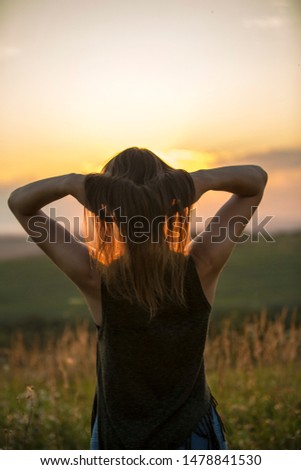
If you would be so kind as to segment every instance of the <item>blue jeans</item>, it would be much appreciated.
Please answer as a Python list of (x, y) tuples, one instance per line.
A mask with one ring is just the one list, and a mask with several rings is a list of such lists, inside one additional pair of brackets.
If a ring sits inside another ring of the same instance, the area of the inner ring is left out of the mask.
[[(196, 431), (197, 432), (192, 432), (190, 436), (186, 440), (181, 447), (177, 448), (180, 450), (194, 449), (205, 450), (212, 449), (212, 438), (208, 436), (208, 429), (205, 429), (202, 421), (201, 421)], [(226, 440), (225, 441), (221, 422), (215, 410), (214, 406), (211, 406), (210, 414), (211, 413), (213, 431), (215, 435), (214, 437), (218, 444), (220, 449), (224, 450), (228, 449)], [(91, 438), (90, 447), (91, 450), (99, 450), (98, 436), (98, 432), (97, 417), (94, 423), (93, 430)]]

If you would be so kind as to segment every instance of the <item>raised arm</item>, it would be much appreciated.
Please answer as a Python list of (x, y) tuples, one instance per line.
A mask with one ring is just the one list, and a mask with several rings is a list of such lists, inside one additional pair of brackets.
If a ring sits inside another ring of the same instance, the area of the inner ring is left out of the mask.
[(41, 180), (28, 184), (13, 191), (8, 200), (8, 204), (11, 210), (22, 226), (32, 239), (61, 270), (83, 291), (89, 291), (92, 280), (92, 275), (87, 246), (79, 241), (62, 225), (54, 219), (49, 217), (40, 209), (46, 205), (68, 195), (74, 196), (80, 203), (85, 204), (85, 197), (84, 184), (85, 176), (78, 174), (69, 174)]
[(12, 192), (8, 200), (8, 205), (14, 214), (20, 214), (32, 216), (40, 209), (46, 205), (54, 201), (62, 198), (70, 194), (76, 198), (84, 205), (85, 201), (84, 183), (85, 175), (73, 173), (39, 180), (18, 188)]
[(223, 167), (207, 170), (201, 170), (190, 173), (195, 185), (197, 200), (207, 191), (225, 191), (233, 194), (227, 202), (220, 208), (204, 231), (193, 239), (188, 248), (188, 252), (193, 256), (208, 302), (213, 303), (218, 277), (246, 225), (261, 201), (267, 180), (267, 174), (261, 167), (253, 165)]
[(196, 193), (196, 201), (206, 192), (210, 190), (219, 191), (225, 191), (244, 197), (254, 196), (263, 191), (267, 180), (267, 174), (261, 167), (254, 165), (242, 165), (238, 166), (230, 166), (217, 168), (206, 170), (200, 170), (190, 173), (191, 176), (194, 182)]

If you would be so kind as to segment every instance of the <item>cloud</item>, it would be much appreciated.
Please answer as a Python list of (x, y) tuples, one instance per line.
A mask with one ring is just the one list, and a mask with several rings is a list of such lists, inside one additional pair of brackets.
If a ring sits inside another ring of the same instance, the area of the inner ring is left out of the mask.
[(250, 29), (257, 29), (266, 30), (277, 29), (281, 28), (287, 24), (289, 23), (289, 21), (287, 17), (283, 16), (267, 16), (269, 17), (265, 17), (251, 18), (243, 20), (243, 24), (245, 28)]
[(20, 55), (21, 53), (21, 49), (11, 46), (0, 46), (0, 58), (2, 58), (7, 59), (16, 57)]
[(286, 148), (273, 150), (273, 149), (261, 152), (253, 152), (242, 155), (236, 155), (234, 159), (232, 155), (220, 155), (217, 162), (221, 165), (228, 165), (239, 164), (244, 165), (249, 164), (260, 165), (267, 170), (273, 171), (293, 169), (297, 170), (301, 169), (301, 148)]
[(260, 152), (251, 154), (246, 157), (249, 161), (261, 163), (263, 165), (265, 164), (276, 170), (294, 168), (301, 168), (301, 148), (294, 149), (290, 149), (268, 150), (270, 151), (260, 153)]

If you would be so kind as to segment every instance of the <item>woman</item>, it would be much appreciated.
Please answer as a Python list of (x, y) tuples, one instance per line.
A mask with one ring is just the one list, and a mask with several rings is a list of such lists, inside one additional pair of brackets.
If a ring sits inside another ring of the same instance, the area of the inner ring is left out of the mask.
[[(25, 230), (44, 252), (76, 285), (85, 297), (98, 330), (97, 357), (97, 386), (93, 410), (91, 448), (96, 449), (226, 449), (226, 444), (221, 421), (216, 411), (216, 403), (206, 382), (203, 356), (210, 312), (213, 302), (219, 276), (246, 224), (261, 200), (267, 179), (265, 171), (254, 165), (234, 166), (191, 172), (173, 169), (149, 150), (134, 147), (123, 151), (108, 162), (100, 174), (69, 174), (34, 182), (15, 190), (9, 198), (9, 206)], [(89, 243), (81, 243), (62, 226), (42, 212), (41, 207), (70, 194), (84, 205), (86, 225)], [(203, 233), (189, 241), (189, 217), (192, 204), (209, 190), (231, 192), (231, 198), (222, 206)], [(55, 234), (55, 243), (50, 241), (51, 234)]]

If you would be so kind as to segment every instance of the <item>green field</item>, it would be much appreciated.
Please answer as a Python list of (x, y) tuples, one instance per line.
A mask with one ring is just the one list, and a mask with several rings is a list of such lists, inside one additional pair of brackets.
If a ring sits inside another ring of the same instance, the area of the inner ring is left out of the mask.
[(218, 314), (232, 314), (236, 316), (245, 313), (259, 312), (264, 307), (270, 313), (278, 314), (282, 307), (286, 307), (290, 310), (297, 309), (300, 313), (301, 301), (301, 233), (277, 235), (274, 243), (268, 243), (262, 240), (258, 243), (249, 243), (238, 245), (222, 274), (218, 288), (214, 310)]
[[(301, 274), (301, 233), (277, 236), (275, 243), (267, 243), (262, 240), (258, 243), (247, 243), (238, 245), (221, 276), (213, 312), (215, 318), (221, 315), (239, 316), (253, 312), (257, 312), (266, 307), (269, 312), (279, 312), (284, 306), (290, 309), (300, 308), (301, 302), (300, 288)], [(44, 256), (5, 261), (0, 262), (0, 276), (2, 280), (0, 287), (0, 326), (13, 328), (19, 326), (42, 326), (68, 322), (89, 315), (85, 302), (78, 289), (58, 270), (56, 266)]]

